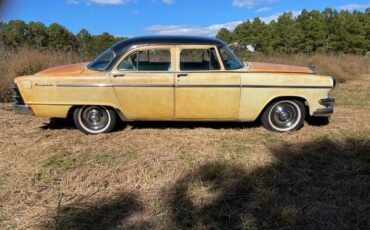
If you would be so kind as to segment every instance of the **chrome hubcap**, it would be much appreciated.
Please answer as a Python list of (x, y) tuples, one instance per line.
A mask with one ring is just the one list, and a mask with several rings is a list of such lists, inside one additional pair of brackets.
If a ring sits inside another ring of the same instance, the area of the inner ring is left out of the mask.
[(290, 103), (286, 102), (284, 102), (277, 104), (272, 110), (271, 117), (271, 121), (276, 128), (285, 129), (289, 128), (292, 126), (297, 122), (298, 116), (298, 112), (296, 107)]
[(105, 109), (101, 107), (95, 106), (89, 106), (91, 107), (84, 108), (82, 112), (82, 121), (85, 126), (89, 129), (94, 130), (99, 130), (105, 128), (108, 122), (108, 115)]

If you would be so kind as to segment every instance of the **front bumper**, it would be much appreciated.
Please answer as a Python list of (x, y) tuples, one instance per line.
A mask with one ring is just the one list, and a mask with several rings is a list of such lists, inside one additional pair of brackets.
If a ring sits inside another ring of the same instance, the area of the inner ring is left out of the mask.
[(32, 109), (29, 106), (25, 105), (14, 104), (12, 105), (12, 109), (16, 114), (23, 115), (33, 115)]
[(335, 98), (333, 97), (329, 97), (324, 99), (319, 100), (319, 104), (320, 104), (326, 107), (327, 108), (317, 109), (315, 110), (313, 114), (313, 116), (323, 117), (327, 117), (332, 115), (334, 112), (334, 108)]

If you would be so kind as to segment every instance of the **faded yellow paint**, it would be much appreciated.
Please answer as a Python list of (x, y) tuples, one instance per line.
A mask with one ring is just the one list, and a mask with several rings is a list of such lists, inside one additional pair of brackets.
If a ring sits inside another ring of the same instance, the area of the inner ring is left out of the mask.
[[(239, 120), (246, 121), (255, 120), (259, 115), (266, 105), (274, 99), (281, 97), (298, 97), (303, 99), (307, 102), (310, 112), (309, 110), (310, 115), (313, 115), (314, 110), (325, 107), (319, 104), (319, 100), (327, 97), (331, 89), (315, 88), (253, 88), (243, 87), (241, 91), (241, 102), (240, 107)], [(314, 86), (327, 86), (329, 87), (333, 85), (332, 78), (324, 76), (303, 74), (285, 73), (243, 73), (241, 78), (242, 80), (242, 85), (251, 86), (263, 85), (280, 86), (307, 86), (305, 87)]]
[(30, 106), (33, 112), (36, 116), (50, 117), (57, 118), (66, 118), (68, 114), (68, 111), (71, 109), (72, 105), (52, 105), (48, 104), (46, 105), (32, 105)]
[(20, 77), (15, 79), (15, 83), (17, 84), (22, 80), (29, 80), (32, 84), (32, 89), (26, 89), (20, 88), (20, 92), (26, 104), (31, 107), (36, 116), (59, 117), (66, 117), (69, 109), (75, 105), (101, 105), (110, 106), (117, 109), (120, 109), (120, 105), (117, 100), (114, 91), (111, 87), (58, 87), (57, 84), (68, 83), (101, 84), (109, 84), (111, 83), (109, 75), (108, 74), (101, 76), (90, 77), (84, 76), (69, 76), (71, 75), (57, 77), (53, 76), (43, 76), (37, 75)]
[[(327, 97), (331, 89), (325, 88), (259, 88), (258, 85), (279, 86), (317, 86), (332, 87), (334, 81), (329, 77), (312, 74), (312, 70), (306, 67), (253, 63), (248, 63), (243, 69), (226, 71), (221, 61), (220, 63), (221, 69), (216, 71), (181, 71), (179, 62), (181, 49), (188, 48), (209, 48), (214, 47), (207, 45), (186, 45), (182, 46), (150, 46), (134, 49), (123, 56), (110, 73), (91, 70), (87, 69), (85, 63), (50, 68), (32, 76), (17, 77), (14, 82), (19, 86), (20, 92), (26, 104), (31, 107), (36, 116), (59, 117), (66, 117), (72, 106), (85, 105), (100, 105), (113, 107), (122, 113), (124, 119), (133, 120), (226, 120), (254, 121), (269, 102), (279, 97), (298, 97), (305, 100), (311, 116), (316, 109), (325, 107), (319, 104), (319, 100)], [(155, 48), (160, 49), (166, 48), (171, 50), (171, 67), (169, 71), (152, 72), (121, 71), (116, 68), (130, 54), (139, 50)], [(98, 84), (105, 87), (60, 87), (60, 84)], [(221, 60), (219, 53), (216, 48), (217, 59)], [(188, 74), (184, 77), (178, 77), (178, 74)], [(123, 73), (124, 76), (114, 77)]]
[[(181, 45), (177, 47), (176, 60), (180, 60), (181, 50), (190, 48), (195, 49), (207, 49), (214, 48), (216, 51), (217, 58), (220, 64), (221, 70), (192, 72), (193, 71), (181, 71), (180, 66), (180, 61), (176, 61), (176, 70), (180, 73), (188, 75), (185, 77), (176, 77), (176, 82), (175, 95), (176, 99), (175, 106), (175, 118), (181, 120), (195, 120), (199, 119), (204, 120), (237, 120), (239, 112), (240, 94), (240, 88), (229, 87), (206, 87), (210, 85), (216, 85), (231, 86), (240, 85), (240, 74), (236, 73), (226, 73), (218, 51), (217, 47), (210, 45)], [(185, 86), (197, 85), (197, 87), (187, 87)]]
[[(121, 106), (121, 110), (127, 119), (155, 120), (170, 119), (174, 118), (174, 87), (170, 87), (174, 85), (175, 56), (175, 46), (147, 46), (132, 50), (123, 56), (115, 65), (111, 74), (111, 82), (115, 85), (120, 85), (122, 86), (113, 87)], [(118, 67), (127, 57), (136, 52), (148, 49), (169, 49), (171, 54), (171, 66), (168, 72), (161, 71), (157, 72), (135, 71), (123, 71), (118, 69)], [(152, 85), (169, 86), (167, 87), (124, 87), (123, 85)], [(121, 74), (124, 76), (114, 77)]]

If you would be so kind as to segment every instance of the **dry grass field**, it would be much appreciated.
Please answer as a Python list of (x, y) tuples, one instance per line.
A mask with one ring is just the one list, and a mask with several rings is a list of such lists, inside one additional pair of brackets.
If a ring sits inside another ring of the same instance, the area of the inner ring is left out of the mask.
[(370, 75), (361, 75), (340, 83), (332, 94), (337, 98), (336, 112), (328, 125), (308, 123), (298, 132), (280, 134), (267, 131), (257, 123), (195, 123), (139, 122), (124, 124), (114, 133), (89, 137), (81, 133), (68, 121), (15, 115), (9, 109), (9, 104), (0, 104), (0, 229), (188, 229), (370, 229)]

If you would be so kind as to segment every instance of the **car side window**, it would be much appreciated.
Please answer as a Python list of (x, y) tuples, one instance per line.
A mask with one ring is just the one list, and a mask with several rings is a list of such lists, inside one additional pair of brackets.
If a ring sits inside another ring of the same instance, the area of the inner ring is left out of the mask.
[(209, 48), (211, 49), (184, 49), (181, 51), (180, 58), (180, 69), (184, 71), (197, 71), (202, 70), (200, 71), (209, 70), (220, 70), (220, 65), (217, 58), (216, 52), (214, 48)]
[(169, 71), (171, 67), (171, 53), (169, 49), (151, 49), (149, 50), (139, 51), (132, 54), (125, 59), (118, 67), (119, 70), (140, 71)]

